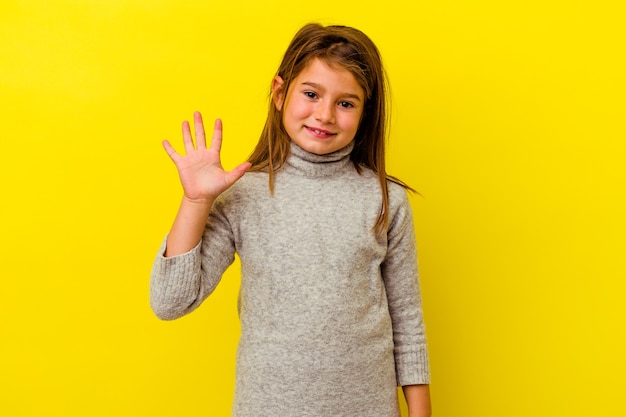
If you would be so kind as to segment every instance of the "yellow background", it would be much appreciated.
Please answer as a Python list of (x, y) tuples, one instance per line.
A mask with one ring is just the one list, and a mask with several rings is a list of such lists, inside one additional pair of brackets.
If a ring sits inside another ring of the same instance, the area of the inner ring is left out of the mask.
[(269, 83), (290, 38), (301, 25), (310, 21), (353, 25), (368, 33), (381, 49), (392, 85), (394, 104), (389, 170), (419, 190), (424, 197), (412, 196), (420, 254), (423, 293), (432, 364), (435, 417), (626, 416), (625, 388), (626, 168), (625, 12), (621, 1), (480, 0), (384, 1), (216, 1), (112, 0), (4, 1), (0, 4), (0, 176), (2, 183), (0, 269), (0, 416), (228, 416), (233, 393), (238, 275), (236, 266), (228, 272), (215, 294), (196, 313), (171, 323), (153, 317), (148, 304), (148, 277), (153, 257), (174, 216), (181, 193), (175, 170), (159, 143), (167, 137), (180, 147), (180, 122), (200, 109), (208, 121), (222, 116), (225, 128), (223, 159), (228, 168), (245, 159), (256, 142), (265, 118)]

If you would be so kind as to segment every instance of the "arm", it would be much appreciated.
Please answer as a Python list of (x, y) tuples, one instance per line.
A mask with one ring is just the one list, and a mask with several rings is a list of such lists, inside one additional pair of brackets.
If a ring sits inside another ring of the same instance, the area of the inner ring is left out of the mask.
[(397, 381), (398, 386), (412, 388), (404, 388), (410, 410), (416, 410), (412, 405), (429, 404), (422, 401), (417, 401), (413, 398), (425, 398), (414, 393), (424, 393), (430, 381), (429, 361), (422, 307), (420, 287), (418, 278), (417, 253), (411, 208), (405, 190), (393, 184), (389, 187), (390, 211), (390, 221), (387, 236), (387, 254), (381, 268), (382, 277), (384, 281), (390, 315), (392, 321)]
[(425, 384), (423, 385), (410, 385), (402, 387), (409, 412), (409, 417), (431, 417), (431, 406), (429, 385)]
[(204, 135), (204, 131), (200, 114), (195, 112), (194, 119), (197, 145), (194, 149), (188, 122), (183, 123), (183, 134), (186, 156), (179, 155), (166, 140), (163, 144), (168, 154), (176, 165), (184, 191), (183, 199), (169, 234), (162, 246), (152, 268), (150, 290), (150, 301), (152, 309), (159, 318), (171, 320), (186, 314), (193, 310), (213, 291), (220, 279), (223, 272), (233, 260), (234, 252), (230, 238), (230, 229), (224, 218), (216, 213), (211, 214), (213, 221), (208, 224), (207, 219), (217, 197), (244, 174), (250, 164), (244, 163), (228, 173), (222, 169), (219, 155), (221, 143), (221, 121), (216, 121), (211, 148), (207, 150)]

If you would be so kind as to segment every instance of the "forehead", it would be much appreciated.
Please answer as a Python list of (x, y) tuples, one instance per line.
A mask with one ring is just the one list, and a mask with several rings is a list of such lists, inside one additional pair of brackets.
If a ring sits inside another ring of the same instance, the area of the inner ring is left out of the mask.
[(296, 86), (305, 84), (306, 85), (314, 84), (324, 89), (338, 93), (357, 95), (363, 99), (365, 93), (352, 73), (346, 69), (335, 66), (331, 66), (325, 61), (315, 58), (310, 61), (296, 77), (293, 82)]

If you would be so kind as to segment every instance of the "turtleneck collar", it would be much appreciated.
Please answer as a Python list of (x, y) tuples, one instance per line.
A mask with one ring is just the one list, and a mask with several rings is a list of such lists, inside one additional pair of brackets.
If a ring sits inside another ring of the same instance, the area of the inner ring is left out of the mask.
[(354, 147), (354, 140), (343, 148), (330, 153), (321, 155), (315, 154), (305, 150), (292, 141), (291, 142), (290, 153), (287, 158), (285, 166), (286, 169), (309, 177), (321, 177), (334, 175), (345, 170), (348, 165), (353, 164), (349, 156)]

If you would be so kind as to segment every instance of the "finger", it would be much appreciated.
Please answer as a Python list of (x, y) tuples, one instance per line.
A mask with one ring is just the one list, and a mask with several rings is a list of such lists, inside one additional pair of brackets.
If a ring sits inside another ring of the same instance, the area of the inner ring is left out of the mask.
[(203, 147), (201, 148), (206, 148), (206, 143), (205, 132), (202, 117), (200, 112), (196, 111), (194, 114), (194, 123), (196, 142), (196, 147), (198, 148)]
[(194, 145), (193, 140), (191, 133), (190, 126), (188, 121), (184, 121), (182, 125), (182, 130), (184, 146), (186, 154), (187, 154), (191, 153), (194, 149)]
[(251, 166), (251, 162), (245, 162), (234, 168), (230, 171), (227, 174), (228, 181), (231, 185), (241, 178)]
[(219, 153), (221, 151), (222, 139), (222, 123), (221, 119), (217, 118), (215, 122), (214, 127), (212, 139), (211, 148)]
[(177, 162), (180, 157), (180, 156), (175, 150), (172, 146), (167, 140), (163, 140), (162, 144), (166, 152), (170, 158), (174, 163), (178, 163)]

